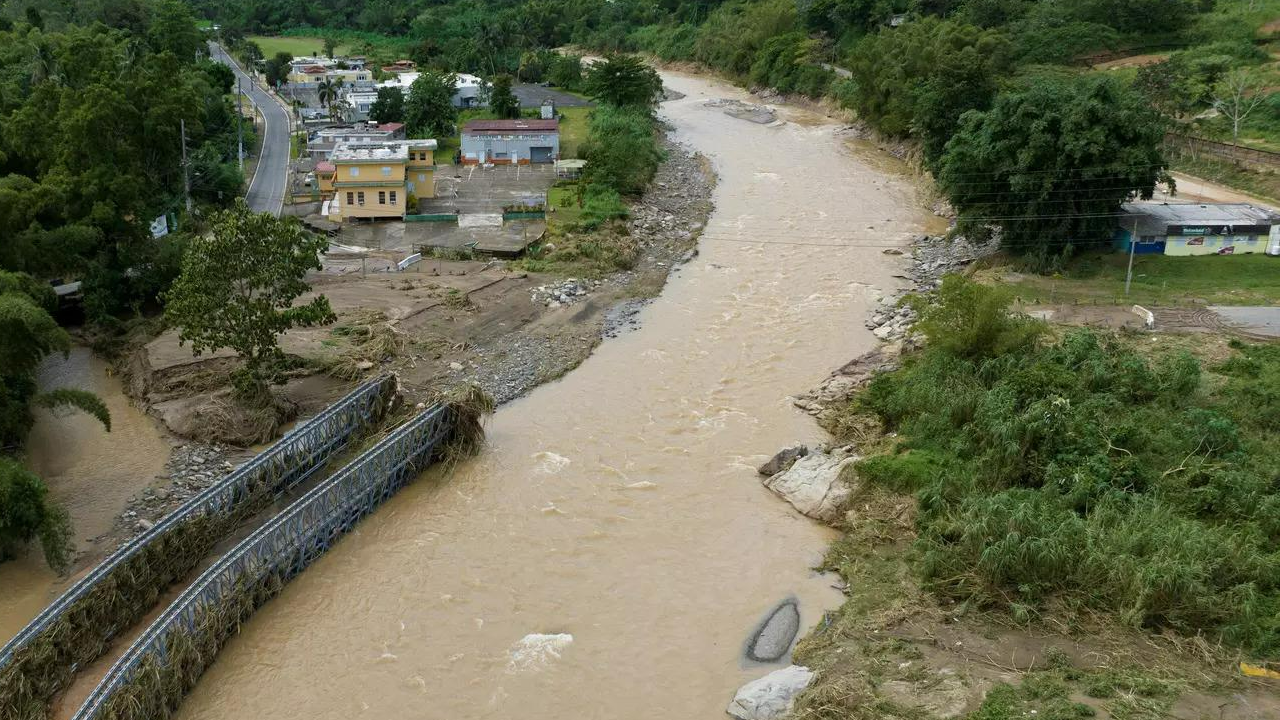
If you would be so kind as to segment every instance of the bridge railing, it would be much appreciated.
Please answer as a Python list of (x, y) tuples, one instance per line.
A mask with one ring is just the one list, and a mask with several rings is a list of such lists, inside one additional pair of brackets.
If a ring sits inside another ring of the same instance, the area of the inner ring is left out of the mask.
[(34, 707), (45, 703), (66, 683), (78, 667), (98, 657), (113, 637), (143, 617), (168, 586), (186, 577), (217, 542), (246, 517), (261, 510), (275, 496), (306, 480), (364, 431), (381, 420), (395, 392), (395, 378), (387, 375), (368, 382), (285, 435), (282, 439), (173, 511), (149, 530), (125, 544), (54, 601), (0, 650), (0, 717), (40, 717)]
[(182, 700), (225, 641), (254, 610), (275, 595), (290, 580), (331, 547), (346, 532), (425, 468), (453, 433), (457, 413), (447, 406), (437, 405), (423, 411), (273, 518), (204, 571), (146, 630), (117, 661), (74, 716), (74, 720), (109, 718), (116, 720), (167, 716)]

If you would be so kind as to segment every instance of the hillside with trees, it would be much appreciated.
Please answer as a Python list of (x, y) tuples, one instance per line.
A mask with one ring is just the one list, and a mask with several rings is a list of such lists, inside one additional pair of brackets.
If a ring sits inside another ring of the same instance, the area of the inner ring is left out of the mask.
[[(1046, 216), (1113, 214), (1126, 198), (1148, 197), (1170, 168), (1160, 149), (1165, 131), (1280, 148), (1280, 70), (1272, 57), (1279, 42), (1262, 27), (1280, 15), (1279, 0), (1085, 0), (1069, 3), (1042, 0), (622, 0), (520, 0), (292, 5), (269, 0), (237, 0), (196, 6), (233, 33), (307, 33), (339, 36), (368, 51), (403, 54), (442, 71), (514, 76), (523, 81), (553, 81), (550, 48), (572, 44), (600, 51), (638, 51), (668, 61), (695, 62), (749, 86), (832, 100), (884, 137), (918, 146), (923, 166), (937, 176), (952, 167), (941, 186), (971, 228), (1001, 226), (1011, 249), (1041, 257), (1106, 242), (1110, 226), (1103, 222), (1038, 222)], [(977, 129), (1009, 120), (1000, 116), (1034, 101), (1062, 101), (1081, 99), (1091, 110), (1052, 118), (1044, 150), (1032, 158), (1017, 156), (1017, 142), (1001, 142)], [(1063, 153), (1063, 137), (1105, 133), (1103, 147), (1124, 147), (1123, 158), (1098, 147)], [(962, 179), (955, 169), (970, 162), (983, 152), (982, 169)], [(1071, 180), (1065, 188), (1035, 178), (1050, 175)], [(1027, 88), (1042, 86), (1051, 97), (1026, 98)], [(1045, 242), (1027, 243), (1030, 231)]]

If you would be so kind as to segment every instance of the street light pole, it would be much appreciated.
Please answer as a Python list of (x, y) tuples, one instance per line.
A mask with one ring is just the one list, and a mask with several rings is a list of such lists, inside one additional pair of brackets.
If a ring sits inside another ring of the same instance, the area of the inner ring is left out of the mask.
[(1135, 215), (1133, 223), (1130, 240), (1130, 251), (1125, 286), (1125, 295), (1129, 295), (1132, 278), (1134, 258), (1138, 236), (1138, 220)]
[(187, 147), (185, 131), (185, 120), (180, 118), (180, 128), (182, 148), (182, 164), (184, 184), (185, 204), (186, 211), (190, 213), (192, 209), (191, 189), (189, 165), (187, 157)]
[(243, 131), (242, 125), (243, 93), (241, 86), (241, 79), (238, 75), (236, 84), (237, 90), (237, 106), (236, 110), (237, 120), (238, 146), (238, 157), (239, 169), (243, 175), (244, 168)]

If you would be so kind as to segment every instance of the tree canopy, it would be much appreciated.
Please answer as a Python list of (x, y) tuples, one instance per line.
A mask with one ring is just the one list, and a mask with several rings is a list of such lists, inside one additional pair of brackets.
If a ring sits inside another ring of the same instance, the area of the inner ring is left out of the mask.
[(1166, 178), (1166, 162), (1160, 151), (1165, 122), (1136, 93), (1111, 76), (1098, 75), (1073, 77), (1044, 76), (1026, 80), (1017, 88), (1000, 95), (988, 111), (970, 111), (963, 116), (940, 161), (939, 183), (960, 213), (961, 223), (972, 229), (991, 222), (1001, 227), (1005, 245), (1023, 251), (1057, 252), (1067, 245), (1090, 246), (1109, 241), (1121, 203), (1132, 197), (1150, 198), (1156, 183)]
[(512, 92), (512, 77), (508, 75), (498, 75), (494, 80), (488, 92), (489, 96), (488, 102), (490, 109), (498, 118), (512, 119), (520, 117), (520, 105), (519, 101)]
[(587, 93), (601, 102), (618, 107), (634, 106), (648, 108), (655, 104), (662, 88), (661, 80), (655, 71), (641, 59), (634, 56), (614, 54), (592, 65), (586, 76), (585, 87)]
[(405, 106), (404, 93), (397, 87), (382, 87), (378, 89), (376, 97), (369, 111), (369, 119), (379, 123), (403, 122), (405, 117)]
[(212, 216), (210, 233), (192, 242), (183, 259), (181, 274), (165, 294), (167, 319), (180, 330), (180, 343), (190, 343), (196, 355), (228, 347), (236, 352), (244, 363), (233, 378), (240, 395), (247, 400), (265, 402), (267, 383), (275, 378), (274, 367), (284, 357), (276, 338), (290, 328), (332, 321), (334, 317), (328, 301), (322, 294), (298, 306), (293, 302), (310, 289), (304, 279), (307, 271), (320, 268), (319, 256), (327, 247), (327, 239), (307, 232), (295, 218), (276, 218), (267, 213), (253, 213), (243, 200), (237, 199), (232, 207)]
[(410, 137), (445, 137), (455, 133), (458, 111), (451, 100), (456, 90), (457, 79), (455, 74), (428, 71), (423, 73), (411, 84), (409, 98), (405, 101), (404, 118)]

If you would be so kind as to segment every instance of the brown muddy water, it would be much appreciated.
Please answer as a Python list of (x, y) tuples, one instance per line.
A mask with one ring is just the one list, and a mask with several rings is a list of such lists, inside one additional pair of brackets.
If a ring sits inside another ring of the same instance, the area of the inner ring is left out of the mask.
[(674, 276), (660, 297), (642, 312), (642, 329), (603, 344), (579, 369), (500, 410), (489, 427), (489, 449), (445, 478), (432, 472), (390, 501), (257, 614), (230, 643), (179, 712), (185, 720), (408, 718), (720, 718), (737, 686), (772, 669), (744, 661), (744, 641), (767, 611), (786, 597), (797, 598), (806, 630), (842, 600), (827, 578), (810, 571), (834, 535), (762, 488), (753, 468), (777, 448), (797, 440), (820, 442), (822, 432), (788, 400), (875, 342), (862, 324), (880, 289), (893, 285), (896, 259), (882, 254), (884, 246), (905, 243), (924, 223), (909, 184), (860, 161), (821, 117), (782, 110), (782, 117), (805, 120), (765, 126), (731, 118), (703, 101), (746, 96), (729, 86), (694, 76), (667, 73), (666, 82), (688, 96), (661, 107), (680, 139), (710, 157), (720, 177), (713, 216), (697, 257)]
[[(111, 530), (114, 522), (130, 498), (155, 481), (155, 476), (162, 473), (171, 449), (155, 421), (130, 403), (118, 378), (112, 376), (110, 365), (96, 356), (86, 347), (74, 347), (67, 358), (57, 355), (48, 358), (39, 371), (38, 381), (42, 390), (69, 387), (93, 391), (105, 402), (111, 414), (112, 428), (108, 433), (97, 420), (81, 412), (39, 410), (26, 447), (27, 464), (47, 482), (52, 495), (70, 514), (77, 549), (89, 551), (88, 560), (96, 559), (91, 540)], [(18, 632), (69, 583), (48, 569), (37, 547), (24, 558), (0, 565), (0, 645)], [(92, 563), (84, 562), (77, 564), (82, 571)]]

